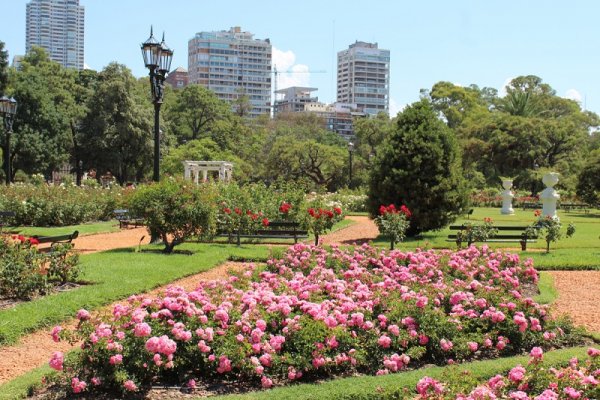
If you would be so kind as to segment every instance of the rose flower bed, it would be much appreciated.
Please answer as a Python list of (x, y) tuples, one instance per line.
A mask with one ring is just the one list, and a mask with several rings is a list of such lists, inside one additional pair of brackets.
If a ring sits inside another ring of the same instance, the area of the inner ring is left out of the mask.
[(543, 365), (543, 350), (539, 347), (534, 347), (530, 353), (530, 360), (527, 366), (518, 365), (511, 369), (505, 376), (498, 374), (481, 384), (471, 382), (470, 376), (463, 374), (457, 379), (439, 381), (427, 376), (422, 378), (415, 387), (420, 399), (433, 399), (477, 400), (486, 399), (543, 400), (574, 399), (600, 399), (600, 350), (590, 347), (587, 352), (589, 358), (583, 361), (573, 358), (566, 367), (547, 367)]
[(131, 297), (126, 304), (115, 306), (111, 319), (93, 320), (85, 310), (79, 312), (80, 323), (74, 333), (56, 327), (53, 333), (56, 339), (83, 339), (82, 350), (65, 356), (58, 352), (53, 355), (50, 366), (64, 372), (56, 378), (72, 392), (109, 391), (114, 392), (141, 391), (158, 384), (195, 386), (198, 381), (235, 381), (254, 382), (266, 388), (298, 380), (308, 381), (320, 378), (357, 373), (387, 374), (432, 363), (442, 364), (525, 352), (535, 346), (550, 348), (577, 343), (581, 340), (569, 323), (550, 319), (545, 308), (522, 294), (523, 286), (536, 283), (538, 276), (530, 261), (521, 262), (518, 256), (474, 247), (457, 252), (444, 251), (384, 252), (365, 245), (347, 251), (336, 248), (329, 250), (297, 243), (281, 259), (270, 261), (265, 272), (252, 267), (241, 276), (224, 281), (203, 282), (191, 293), (172, 286), (163, 297), (151, 298), (142, 295)]

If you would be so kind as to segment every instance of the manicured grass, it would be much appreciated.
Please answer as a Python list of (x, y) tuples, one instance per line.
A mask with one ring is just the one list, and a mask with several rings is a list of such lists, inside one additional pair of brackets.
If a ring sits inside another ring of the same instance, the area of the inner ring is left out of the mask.
[[(566, 212), (559, 210), (558, 215), (563, 225), (563, 234), (568, 223), (573, 223), (576, 227), (575, 235), (571, 238), (564, 237), (557, 242), (551, 244), (551, 253), (545, 253), (546, 244), (543, 238), (538, 239), (536, 243), (528, 243), (528, 251), (522, 252), (519, 243), (485, 243), (492, 248), (509, 248), (526, 258), (531, 257), (537, 269), (600, 269), (600, 210), (592, 210), (587, 214), (580, 212)], [(515, 215), (502, 215), (499, 208), (474, 208), (473, 214), (468, 218), (460, 218), (452, 225), (459, 225), (465, 222), (482, 223), (484, 217), (491, 217), (496, 224), (509, 225), (529, 225), (535, 221), (533, 210), (527, 210), (515, 209)], [(428, 232), (423, 233), (420, 238), (408, 238), (402, 243), (396, 245), (397, 249), (412, 250), (416, 248), (440, 248), (456, 249), (456, 244), (445, 240), (451, 232), (447, 227), (438, 231)], [(389, 246), (387, 239), (381, 236), (373, 243), (379, 246), (385, 247)]]
[[(269, 400), (334, 399), (362, 400), (388, 398), (399, 398), (404, 388), (410, 388), (413, 392), (417, 382), (424, 376), (429, 376), (438, 379), (451, 368), (457, 368), (461, 371), (469, 371), (477, 380), (482, 380), (500, 373), (505, 373), (517, 364), (525, 365), (528, 361), (529, 356), (519, 356), (498, 359), (472, 362), (463, 364), (457, 367), (428, 367), (408, 372), (379, 376), (367, 376), (337, 379), (317, 384), (302, 384), (289, 386), (266, 391), (259, 391), (241, 395), (218, 396), (219, 399), (235, 400), (248, 400), (252, 399)], [(576, 347), (544, 353), (544, 364), (549, 365), (566, 365), (571, 357), (585, 357), (587, 347)]]
[[(95, 284), (85, 285), (73, 290), (53, 294), (0, 311), (0, 346), (15, 343), (23, 335), (38, 329), (51, 326), (74, 316), (78, 309), (83, 308), (91, 310), (136, 293), (144, 292), (182, 277), (207, 270), (227, 260), (229, 256), (256, 258), (268, 257), (269, 251), (266, 247), (250, 245), (237, 247), (229, 245), (185, 243), (175, 249), (192, 251), (194, 255), (180, 254), (165, 255), (161, 253), (137, 252), (132, 249), (122, 249), (80, 256), (83, 273), (82, 278)], [(144, 249), (158, 249), (162, 247), (158, 246), (145, 246)]]
[(100, 221), (92, 223), (83, 224), (59, 227), (5, 227), (3, 231), (30, 236), (36, 235), (41, 236), (52, 236), (63, 235), (72, 233), (76, 230), (79, 231), (79, 235), (89, 235), (91, 234), (115, 232), (120, 231), (118, 221), (114, 220), (108, 221)]
[(540, 292), (534, 299), (537, 303), (544, 304), (550, 304), (555, 301), (558, 296), (558, 292), (554, 284), (554, 277), (547, 272), (541, 272), (538, 283), (538, 288)]

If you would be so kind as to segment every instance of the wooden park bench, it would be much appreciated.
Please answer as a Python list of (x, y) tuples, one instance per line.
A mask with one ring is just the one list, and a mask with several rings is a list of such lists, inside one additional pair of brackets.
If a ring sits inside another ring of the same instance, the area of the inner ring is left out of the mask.
[(527, 210), (528, 209), (540, 209), (542, 208), (542, 204), (541, 203), (523, 202), (521, 205), (523, 211)]
[(144, 222), (142, 218), (133, 217), (129, 214), (129, 210), (125, 209), (117, 209), (113, 211), (115, 218), (119, 221), (119, 225), (120, 229), (130, 226), (136, 227), (143, 226)]
[(559, 208), (564, 210), (567, 211), (580, 210), (587, 214), (589, 211), (590, 205), (583, 203), (559, 203)]
[(241, 238), (254, 239), (293, 239), (295, 244), (300, 239), (304, 239), (308, 238), (308, 231), (300, 229), (300, 225), (298, 222), (284, 221), (271, 221), (268, 226), (258, 230), (251, 234), (247, 234), (241, 233), (237, 230), (232, 232), (225, 232), (221, 231), (217, 236), (222, 237), (228, 237), (230, 244), (235, 237), (238, 247), (241, 243)]
[[(486, 242), (507, 243), (520, 243), (522, 251), (527, 250), (527, 243), (535, 243), (538, 237), (537, 234), (527, 234), (528, 226), (493, 226), (494, 229), (501, 233), (496, 233), (491, 237), (484, 241)], [(451, 225), (448, 229), (463, 232), (468, 228), (464, 225)], [(456, 242), (458, 245), (459, 234), (449, 234), (447, 241)], [(473, 240), (470, 242), (466, 239), (468, 247), (474, 242), (479, 242), (479, 240)]]
[(71, 234), (51, 236), (40, 236), (36, 235), (31, 237), (34, 238), (40, 243), (38, 244), (43, 244), (50, 243), (51, 250), (56, 244), (65, 243), (70, 243), (79, 236), (79, 232), (76, 230)]

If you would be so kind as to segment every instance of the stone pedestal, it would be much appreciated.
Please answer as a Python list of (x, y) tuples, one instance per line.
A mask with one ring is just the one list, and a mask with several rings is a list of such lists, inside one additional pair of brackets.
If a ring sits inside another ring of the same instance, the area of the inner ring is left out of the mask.
[(514, 195), (511, 189), (513, 184), (513, 180), (503, 180), (502, 183), (504, 190), (501, 194), (502, 198), (502, 205), (501, 214), (510, 215), (514, 214), (514, 210), (512, 206), (512, 202)]
[(543, 183), (547, 186), (540, 194), (540, 199), (543, 205), (542, 212), (542, 216), (546, 217), (557, 218), (556, 208), (557, 202), (560, 198), (560, 196), (554, 188), (559, 179), (559, 174), (555, 172), (551, 172), (544, 175), (542, 179)]

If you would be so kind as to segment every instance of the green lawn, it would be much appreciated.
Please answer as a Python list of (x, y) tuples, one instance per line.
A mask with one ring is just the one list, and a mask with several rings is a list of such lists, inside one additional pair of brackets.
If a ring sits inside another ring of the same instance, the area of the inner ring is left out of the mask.
[[(592, 210), (587, 214), (581, 211), (565, 212), (559, 210), (558, 214), (565, 230), (568, 223), (573, 223), (576, 227), (576, 234), (571, 238), (564, 238), (552, 244), (550, 254), (545, 254), (545, 243), (544, 239), (538, 239), (536, 243), (529, 243), (527, 251), (521, 252), (519, 243), (488, 243), (491, 248), (512, 248), (523, 257), (530, 257), (534, 259), (536, 268), (543, 269), (600, 269), (600, 210)], [(528, 225), (534, 222), (533, 210), (527, 210), (515, 209), (515, 215), (502, 215), (499, 208), (475, 208), (469, 219), (465, 217), (458, 219), (454, 224), (458, 225), (464, 222), (482, 223), (484, 217), (491, 217), (495, 223), (505, 225)], [(424, 233), (420, 238), (415, 239), (409, 238), (402, 243), (396, 245), (397, 249), (412, 250), (416, 248), (445, 248), (456, 249), (455, 243), (446, 241), (451, 231), (447, 228), (437, 231)], [(379, 246), (389, 246), (387, 239), (380, 236), (374, 243)]]
[(63, 235), (72, 233), (76, 230), (79, 231), (79, 235), (89, 235), (91, 234), (115, 232), (120, 231), (118, 221), (114, 220), (102, 221), (91, 223), (59, 227), (5, 227), (2, 231), (29, 236), (37, 235), (40, 236), (52, 236)]
[[(267, 258), (270, 252), (266, 247), (250, 245), (237, 247), (229, 245), (185, 243), (175, 249), (192, 251), (194, 255), (180, 254), (165, 255), (161, 253), (137, 252), (132, 249), (122, 249), (81, 256), (82, 278), (94, 284), (85, 285), (73, 290), (53, 294), (0, 311), (0, 346), (15, 343), (23, 335), (41, 328), (54, 325), (74, 316), (78, 309), (83, 308), (91, 310), (136, 293), (144, 292), (185, 276), (208, 270), (225, 261), (231, 256), (246, 258)], [(158, 249), (162, 247), (157, 245), (143, 247), (147, 249)]]

